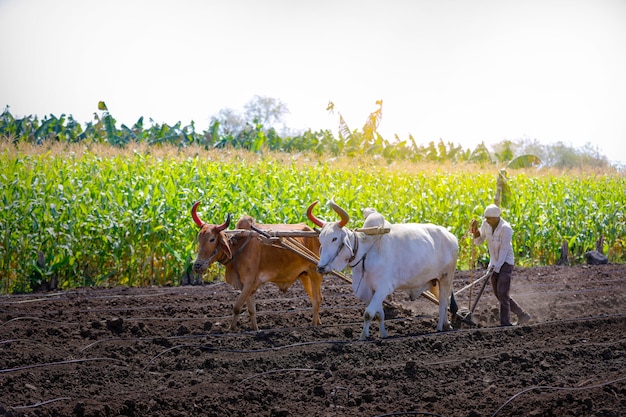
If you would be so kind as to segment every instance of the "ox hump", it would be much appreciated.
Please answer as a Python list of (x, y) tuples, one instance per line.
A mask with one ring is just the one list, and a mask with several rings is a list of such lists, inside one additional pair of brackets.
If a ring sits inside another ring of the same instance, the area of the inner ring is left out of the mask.
[(256, 226), (256, 222), (251, 216), (247, 215), (243, 215), (238, 221), (236, 225), (236, 229), (245, 229), (250, 230), (254, 224)]

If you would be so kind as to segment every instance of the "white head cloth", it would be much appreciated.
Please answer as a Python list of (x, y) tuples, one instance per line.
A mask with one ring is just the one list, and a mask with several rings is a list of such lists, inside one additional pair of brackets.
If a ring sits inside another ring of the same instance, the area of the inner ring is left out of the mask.
[(484, 217), (500, 217), (501, 212), (500, 208), (497, 205), (493, 204), (489, 204), (485, 209), (484, 213)]

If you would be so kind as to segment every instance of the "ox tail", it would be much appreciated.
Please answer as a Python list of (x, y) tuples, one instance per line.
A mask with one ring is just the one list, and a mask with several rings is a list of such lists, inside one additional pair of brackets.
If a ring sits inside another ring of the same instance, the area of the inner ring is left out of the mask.
[(450, 306), (450, 311), (454, 317), (458, 311), (458, 307), (457, 303), (455, 299), (454, 292), (451, 293)]

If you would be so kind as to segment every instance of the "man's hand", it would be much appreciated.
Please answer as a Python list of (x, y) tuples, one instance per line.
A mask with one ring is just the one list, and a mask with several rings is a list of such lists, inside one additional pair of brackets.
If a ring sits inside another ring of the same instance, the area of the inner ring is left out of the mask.
[(480, 236), (480, 233), (478, 229), (478, 222), (474, 219), (472, 219), (470, 223), (470, 231), (473, 235), (475, 238)]

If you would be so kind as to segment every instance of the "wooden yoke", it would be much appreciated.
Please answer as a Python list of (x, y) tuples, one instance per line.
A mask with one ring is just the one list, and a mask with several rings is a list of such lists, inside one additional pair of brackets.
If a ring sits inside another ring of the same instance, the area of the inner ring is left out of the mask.
[(367, 228), (362, 228), (354, 229), (355, 232), (358, 232), (363, 233), (367, 235), (375, 235), (386, 234), (390, 232), (390, 228), (380, 227), (371, 227)]

